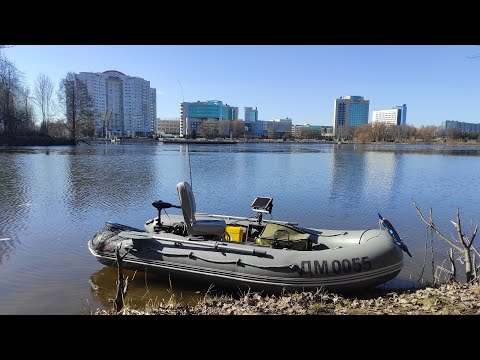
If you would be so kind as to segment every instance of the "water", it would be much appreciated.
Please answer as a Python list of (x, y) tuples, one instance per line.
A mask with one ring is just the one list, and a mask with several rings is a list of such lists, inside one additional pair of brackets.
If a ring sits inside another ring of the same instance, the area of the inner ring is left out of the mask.
[[(0, 148), (0, 238), (12, 239), (0, 241), (0, 314), (79, 314), (90, 309), (110, 307), (109, 299), (115, 296), (116, 269), (104, 267), (88, 252), (86, 243), (108, 220), (141, 228), (146, 220), (157, 215), (150, 202), (159, 199), (177, 204), (176, 183), (190, 180), (188, 154), (189, 149), (197, 211), (242, 216), (252, 216), (250, 205), (256, 196), (274, 197), (273, 219), (297, 221), (308, 227), (339, 229), (362, 229), (379, 227), (377, 212), (390, 220), (413, 254), (413, 258), (405, 257), (405, 266), (393, 284), (413, 284), (420, 277), (424, 263), (425, 229), (412, 205), (413, 198), (426, 214), (432, 206), (435, 224), (447, 235), (456, 233), (449, 220), (455, 219), (456, 207), (460, 208), (465, 232), (469, 232), (471, 224), (479, 223), (478, 190), (480, 183), (480, 147), (471, 146), (379, 145), (293, 144), (289, 143), (216, 145), (187, 145), (154, 143), (134, 144), (106, 144), (72, 147), (56, 147)], [(134, 306), (144, 304), (148, 299), (167, 300), (173, 295), (184, 302), (195, 302), (206, 289), (203, 285), (170, 279), (166, 276), (126, 272), (133, 279), (128, 296)], [(444, 260), (447, 247), (435, 237), (435, 262), (438, 266)], [(423, 279), (432, 281), (431, 260), (429, 248)]]

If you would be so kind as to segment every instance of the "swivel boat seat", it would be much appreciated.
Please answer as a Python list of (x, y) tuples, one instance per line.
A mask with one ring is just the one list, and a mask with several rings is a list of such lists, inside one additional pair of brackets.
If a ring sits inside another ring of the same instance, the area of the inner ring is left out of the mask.
[(195, 216), (196, 210), (196, 205), (191, 185), (187, 182), (181, 182), (177, 184), (177, 191), (179, 196), (180, 206), (182, 210), (187, 229), (188, 236), (224, 236), (226, 224), (224, 220), (196, 220)]

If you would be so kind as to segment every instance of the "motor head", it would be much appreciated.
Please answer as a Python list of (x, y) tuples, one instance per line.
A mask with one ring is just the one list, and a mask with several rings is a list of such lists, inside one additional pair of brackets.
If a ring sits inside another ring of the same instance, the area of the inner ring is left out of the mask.
[(179, 208), (180, 210), (180, 206), (174, 205), (170, 203), (165, 202), (161, 201), (163, 200), (153, 201), (152, 206), (154, 206), (158, 211), (162, 211), (160, 210), (174, 207), (172, 208)]

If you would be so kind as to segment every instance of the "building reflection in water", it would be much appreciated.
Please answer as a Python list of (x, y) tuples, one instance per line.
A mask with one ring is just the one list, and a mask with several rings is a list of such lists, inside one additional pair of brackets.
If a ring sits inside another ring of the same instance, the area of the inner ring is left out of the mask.
[(390, 200), (392, 199), (393, 192), (395, 189), (395, 180), (397, 177), (398, 155), (392, 152), (367, 151), (365, 158), (366, 174), (363, 186), (363, 194), (366, 199), (375, 202), (384, 202), (385, 199)]

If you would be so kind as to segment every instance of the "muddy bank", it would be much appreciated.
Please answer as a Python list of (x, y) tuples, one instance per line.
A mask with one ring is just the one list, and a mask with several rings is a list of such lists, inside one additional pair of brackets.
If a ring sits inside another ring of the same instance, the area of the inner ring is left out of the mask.
[[(377, 289), (359, 296), (345, 296), (321, 291), (315, 292), (308, 292), (278, 296), (262, 296), (257, 293), (248, 293), (238, 299), (227, 296), (218, 296), (212, 297), (207, 295), (195, 305), (189, 306), (177, 302), (173, 296), (168, 302), (151, 302), (143, 309), (133, 309), (127, 306), (118, 314), (131, 315), (253, 315), (257, 314), (280, 315), (290, 314), (301, 315), (390, 315), (398, 314), (405, 315), (435, 314), (442, 315), (480, 315), (480, 285), (467, 285), (450, 284), (432, 288), (401, 290), (383, 290)], [(116, 313), (113, 311), (97, 310), (95, 314), (103, 315)]]

